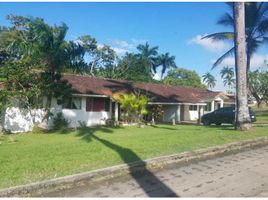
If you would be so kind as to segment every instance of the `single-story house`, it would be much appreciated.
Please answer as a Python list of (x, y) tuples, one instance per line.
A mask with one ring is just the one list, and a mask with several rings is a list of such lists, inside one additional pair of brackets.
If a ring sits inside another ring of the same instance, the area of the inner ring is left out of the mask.
[[(171, 122), (174, 120), (177, 122), (198, 120), (203, 114), (214, 111), (216, 109), (227, 105), (226, 102), (230, 105), (234, 104), (230, 98), (221, 92), (216, 92), (205, 89), (201, 89), (179, 86), (169, 86), (161, 84), (151, 83), (135, 83), (122, 80), (117, 80), (78, 75), (64, 75), (62, 78), (72, 85), (74, 93), (72, 95), (70, 99), (52, 99), (52, 113), (62, 112), (64, 117), (70, 122), (70, 127), (78, 127), (82, 123), (87, 126), (106, 124), (106, 120), (113, 118), (116, 122), (120, 120), (121, 114), (120, 104), (114, 99), (114, 94), (119, 93), (130, 93), (137, 90), (150, 98), (149, 105), (162, 105), (164, 111), (162, 119), (158, 119), (163, 122)], [(6, 111), (4, 128), (13, 132), (30, 131), (35, 123), (40, 123), (43, 115), (43, 110), (40, 109), (30, 112), (35, 114), (24, 113), (17, 108), (11, 108)]]

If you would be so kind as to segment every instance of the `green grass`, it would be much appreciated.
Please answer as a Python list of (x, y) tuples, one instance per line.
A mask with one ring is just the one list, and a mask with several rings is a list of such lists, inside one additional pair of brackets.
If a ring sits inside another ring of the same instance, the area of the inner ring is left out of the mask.
[(251, 131), (246, 133), (235, 131), (230, 126), (222, 127), (213, 126), (209, 127), (190, 125), (178, 125), (174, 126), (168, 125), (158, 125), (156, 126), (146, 126), (145, 128), (129, 127), (110, 128), (106, 127), (98, 128), (89, 128), (78, 131), (71, 131), (65, 134), (57, 132), (53, 133), (43, 133), (39, 131), (34, 131), (33, 133), (13, 135), (0, 136), (0, 188), (29, 183), (41, 180), (49, 179), (81, 172), (110, 166), (163, 155), (167, 155), (205, 147), (211, 146), (268, 135), (267, 127), (254, 127)]
[(265, 108), (254, 108), (254, 111), (256, 114), (257, 121), (256, 124), (268, 124), (268, 107), (263, 107)]

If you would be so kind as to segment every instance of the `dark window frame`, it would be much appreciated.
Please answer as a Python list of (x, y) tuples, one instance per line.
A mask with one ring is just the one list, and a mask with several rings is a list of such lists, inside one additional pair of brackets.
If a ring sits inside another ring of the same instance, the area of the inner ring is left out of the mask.
[[(212, 109), (212, 103), (211, 102), (207, 102), (206, 106), (204, 106), (204, 111), (211, 111)], [(211, 109), (208, 109), (209, 108)]]
[(190, 105), (189, 107), (189, 111), (197, 111), (197, 105)]
[(110, 100), (109, 98), (97, 97), (87, 97), (86, 102), (86, 111), (89, 112), (109, 112), (110, 110)]
[[(82, 108), (82, 98), (80, 97), (69, 97), (71, 98), (64, 99), (62, 105), (62, 109), (66, 109), (81, 110)], [(79, 105), (77, 108), (76, 106), (75, 102), (74, 104), (74, 99), (79, 99)]]

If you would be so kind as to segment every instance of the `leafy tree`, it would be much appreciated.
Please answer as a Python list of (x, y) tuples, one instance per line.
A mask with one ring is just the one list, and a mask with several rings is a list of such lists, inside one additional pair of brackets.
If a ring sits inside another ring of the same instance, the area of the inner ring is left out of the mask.
[[(268, 40), (267, 34), (268, 30), (268, 14), (267, 16), (268, 8), (268, 2), (246, 2), (245, 5), (245, 29), (246, 39), (245, 37), (246, 42), (247, 74), (250, 69), (250, 63), (252, 55), (256, 52), (259, 47), (267, 42)], [(218, 24), (230, 27), (234, 30), (235, 22), (233, 15), (233, 3), (227, 3), (231, 11), (226, 13), (218, 20)], [(204, 38), (211, 38), (215, 40), (224, 40), (234, 42), (234, 32), (220, 32), (205, 36)], [(213, 68), (217, 66), (227, 57), (234, 54), (235, 48), (234, 46), (230, 49), (219, 58), (217, 60), (213, 65)]]
[(211, 73), (207, 72), (206, 74), (201, 77), (203, 77), (203, 81), (208, 87), (209, 88), (211, 89), (215, 87), (216, 83), (216, 79), (215, 78)]
[(150, 82), (154, 81), (152, 79), (151, 67), (150, 64), (147, 59), (144, 59), (132, 53), (127, 53), (127, 54), (120, 59), (119, 58), (118, 64), (116, 69), (118, 74), (117, 78), (131, 81), (144, 82)]
[(176, 69), (175, 69), (168, 71), (167, 75), (162, 81), (164, 84), (178, 86), (187, 86), (199, 88), (206, 88), (206, 87), (203, 83), (202, 85), (201, 79), (197, 72), (193, 71), (195, 70), (190, 70), (182, 68), (178, 68)]
[(144, 59), (149, 61), (151, 68), (154, 73), (156, 73), (157, 63), (158, 50), (158, 46), (152, 47), (150, 48), (149, 44), (148, 43), (147, 41), (145, 45), (141, 44), (137, 46), (137, 50), (139, 51), (139, 54), (138, 54), (142, 60)]
[[(61, 76), (61, 71), (68, 61), (68, 56), (67, 52), (68, 44), (64, 39), (68, 28), (64, 23), (59, 26), (50, 26), (44, 22), (44, 20), (40, 18), (26, 18), (28, 17), (10, 15), (8, 18), (13, 26), (0, 34), (0, 37), (6, 45), (6, 51), (11, 53), (9, 55), (16, 55), (16, 59), (10, 56), (10, 59), (4, 64), (12, 66), (15, 65), (28, 66), (27, 72), (30, 74), (36, 69), (40, 69), (38, 84), (32, 84), (30, 88), (40, 87), (41, 95), (47, 97), (46, 110), (46, 117), (48, 117), (50, 110), (52, 97), (56, 97), (61, 96), (61, 94), (65, 95), (67, 91), (71, 91), (71, 88), (64, 82), (60, 80)], [(19, 67), (15, 69), (15, 74), (20, 74), (19, 69)], [(18, 88), (14, 88), (14, 92), (20, 93)], [(17, 63), (18, 61), (22, 63)]]
[(70, 63), (69, 66), (75, 73), (84, 74), (89, 74), (93, 76), (102, 76), (110, 78), (114, 76), (109, 74), (114, 71), (115, 63), (117, 57), (115, 52), (110, 46), (106, 45), (98, 45), (96, 39), (88, 35), (86, 35), (79, 37), (77, 41), (70, 41), (69, 46)]
[(255, 71), (249, 73), (249, 82), (248, 87), (249, 85), (249, 90), (252, 96), (256, 99), (258, 107), (259, 107), (262, 102), (268, 102), (268, 72), (266, 71), (255, 70)]
[(157, 61), (158, 62), (158, 66), (162, 66), (161, 75), (161, 80), (163, 76), (167, 69), (172, 68), (176, 68), (175, 57), (176, 56), (170, 56), (169, 53), (164, 53), (166, 54), (162, 54), (158, 56)]
[(231, 89), (232, 89), (235, 84), (235, 74), (233, 68), (226, 66), (228, 67), (225, 67), (220, 71), (221, 77), (223, 80), (224, 86), (228, 86), (230, 90)]

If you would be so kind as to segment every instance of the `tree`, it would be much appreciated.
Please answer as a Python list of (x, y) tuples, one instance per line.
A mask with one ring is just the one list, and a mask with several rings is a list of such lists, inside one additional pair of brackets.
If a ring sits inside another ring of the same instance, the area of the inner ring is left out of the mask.
[(203, 81), (208, 87), (209, 88), (211, 89), (215, 87), (216, 83), (216, 79), (215, 78), (211, 73), (207, 72), (206, 74), (201, 77), (203, 77)]
[(147, 59), (142, 58), (132, 53), (127, 53), (127, 54), (120, 59), (119, 58), (118, 64), (116, 68), (118, 74), (117, 78), (131, 81), (142, 82), (151, 82), (153, 81), (152, 77), (151, 66)]
[(169, 53), (164, 53), (166, 54), (162, 54), (158, 56), (157, 61), (158, 64), (156, 65), (160, 66), (160, 65), (162, 66), (161, 75), (161, 80), (163, 76), (167, 69), (172, 68), (176, 68), (175, 57), (176, 56), (170, 56)]
[(103, 76), (109, 78), (113, 78), (115, 74), (109, 74), (114, 72), (115, 63), (117, 56), (114, 50), (110, 46), (106, 45), (98, 45), (96, 39), (88, 35), (79, 37), (76, 41), (69, 41), (69, 47), (68, 52), (69, 50), (70, 59), (69, 68), (73, 70), (73, 72), (81, 74), (89, 74), (93, 76)]
[(201, 79), (197, 72), (193, 71), (195, 70), (190, 70), (182, 68), (176, 68), (178, 69), (173, 69), (169, 71), (168, 71), (167, 75), (162, 81), (164, 84), (177, 86), (187, 86), (199, 88), (206, 88), (206, 87), (203, 83), (202, 85)]
[(225, 67), (220, 71), (221, 77), (223, 80), (224, 86), (228, 86), (230, 90), (231, 89), (232, 89), (235, 83), (235, 76), (234, 78), (235, 74), (233, 68), (227, 66)]
[[(51, 105), (52, 97), (61, 97), (71, 93), (71, 87), (66, 82), (61, 80), (61, 71), (68, 61), (68, 56), (67, 52), (68, 44), (64, 39), (67, 32), (68, 28), (64, 23), (59, 26), (50, 26), (44, 22), (44, 20), (40, 18), (26, 18), (28, 17), (10, 15), (8, 18), (13, 26), (6, 31), (1, 33), (0, 37), (6, 45), (6, 52), (10, 52), (10, 55), (16, 55), (16, 58), (11, 57), (4, 64), (4, 66), (9, 65), (13, 66), (14, 65), (23, 66), (27, 65), (26, 71), (29, 75), (37, 69), (41, 69), (38, 72), (39, 75), (38, 84), (33, 84), (28, 88), (34, 88), (38, 86), (41, 91), (41, 96), (46, 96), (47, 98), (45, 109), (46, 110), (46, 114), (45, 118), (49, 118)], [(14, 92), (20, 93), (18, 88), (14, 86)], [(7, 74), (7, 80), (9, 79)]]
[(249, 80), (248, 84), (249, 90), (251, 95), (256, 99), (258, 107), (259, 107), (262, 102), (266, 102), (267, 104), (268, 98), (268, 72), (266, 71), (255, 70), (255, 71), (249, 73)]
[[(247, 60), (246, 64), (247, 68), (247, 72), (249, 74), (251, 57), (261, 45), (266, 43), (268, 40), (267, 31), (268, 33), (268, 16), (267, 14), (268, 10), (268, 6), (267, 2), (246, 2), (245, 5), (245, 21), (246, 43), (246, 56)], [(211, 38), (215, 40), (224, 40), (234, 42), (234, 32), (220, 32), (205, 36), (204, 38)], [(235, 21), (233, 13), (227, 12), (218, 20), (218, 24), (231, 27), (233, 30), (235, 25)], [(213, 68), (217, 66), (226, 58), (234, 54), (235, 47), (233, 47), (230, 49), (219, 58), (217, 60), (213, 65)], [(233, 3), (228, 3), (228, 5), (231, 9), (229, 10), (233, 11)]]
[(247, 68), (246, 47), (245, 24), (245, 10), (244, 6), (245, 6), (243, 2), (235, 2), (234, 5), (234, 10), (235, 32), (235, 55), (236, 77), (236, 129), (245, 131), (250, 129), (251, 127), (251, 121), (249, 113), (248, 103), (247, 88)]
[(149, 44), (148, 43), (147, 41), (145, 45), (143, 45), (141, 44), (137, 46), (137, 50), (139, 51), (139, 54), (138, 54), (142, 60), (143, 59), (148, 60), (150, 64), (150, 66), (153, 72), (156, 73), (157, 63), (158, 47), (159, 46), (157, 46), (150, 48)]

